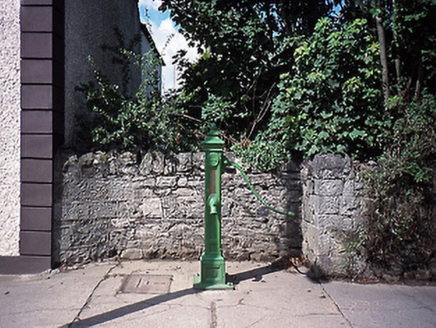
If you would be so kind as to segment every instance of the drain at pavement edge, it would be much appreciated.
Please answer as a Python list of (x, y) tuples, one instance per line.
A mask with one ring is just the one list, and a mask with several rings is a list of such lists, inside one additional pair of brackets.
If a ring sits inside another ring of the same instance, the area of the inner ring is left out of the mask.
[(127, 276), (123, 279), (120, 291), (122, 293), (152, 294), (165, 294), (170, 292), (170, 286), (172, 281), (173, 275), (149, 275), (133, 274)]

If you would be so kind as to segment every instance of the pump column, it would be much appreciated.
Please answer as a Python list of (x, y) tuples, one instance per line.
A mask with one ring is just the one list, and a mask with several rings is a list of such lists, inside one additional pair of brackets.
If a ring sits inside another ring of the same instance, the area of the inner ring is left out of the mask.
[(206, 140), (202, 142), (202, 147), (205, 152), (206, 157), (205, 168), (205, 237), (205, 250), (201, 257), (201, 275), (197, 274), (194, 278), (194, 288), (199, 289), (224, 289), (233, 288), (233, 284), (226, 284), (225, 278), (225, 262), (221, 252), (221, 175), (223, 167), (223, 150), (224, 142), (219, 137), (215, 124), (212, 124), (211, 129), (207, 136)]

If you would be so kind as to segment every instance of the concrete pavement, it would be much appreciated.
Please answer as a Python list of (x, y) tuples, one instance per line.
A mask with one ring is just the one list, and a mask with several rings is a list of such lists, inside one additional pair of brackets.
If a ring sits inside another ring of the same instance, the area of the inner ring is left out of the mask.
[(27, 327), (216, 327), (374, 327), (436, 327), (436, 286), (410, 286), (381, 284), (362, 285), (336, 281), (328, 282), (313, 281), (298, 272), (276, 271), (265, 263), (237, 262), (228, 262), (226, 271), (235, 283), (235, 290), (215, 291), (197, 291), (192, 289), (192, 276), (200, 270), (200, 262), (176, 261), (135, 261), (119, 263), (112, 262), (87, 265), (83, 268), (60, 273), (56, 271), (37, 275), (0, 276), (0, 328)]

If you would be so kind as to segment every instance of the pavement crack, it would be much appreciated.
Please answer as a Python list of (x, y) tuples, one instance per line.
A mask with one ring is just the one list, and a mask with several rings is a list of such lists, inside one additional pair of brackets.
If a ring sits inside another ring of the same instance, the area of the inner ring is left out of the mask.
[(330, 299), (333, 304), (334, 304), (338, 311), (345, 320), (349, 325), (352, 328), (353, 328), (353, 326), (349, 319), (346, 317), (344, 313), (341, 309), (337, 303), (333, 298), (327, 291), (324, 287), (324, 286), (320, 281), (319, 283), (323, 291)]
[(262, 317), (249, 325), (246, 327), (248, 328), (252, 327), (256, 325), (267, 318), (267, 316), (262, 316)]
[(210, 309), (211, 309), (211, 328), (217, 328), (217, 312), (216, 303), (213, 301), (212, 301)]
[(98, 282), (94, 287), (91, 292), (89, 296), (87, 298), (84, 304), (80, 309), (78, 313), (75, 317), (72, 322), (67, 325), (67, 328), (72, 328), (73, 324), (79, 321), (80, 321), (80, 317), (83, 312), (90, 303), (93, 296), (96, 290), (98, 289), (102, 282), (108, 279), (109, 275), (116, 267), (120, 265), (120, 263), (119, 263), (114, 266), (110, 268), (109, 269), (105, 274)]

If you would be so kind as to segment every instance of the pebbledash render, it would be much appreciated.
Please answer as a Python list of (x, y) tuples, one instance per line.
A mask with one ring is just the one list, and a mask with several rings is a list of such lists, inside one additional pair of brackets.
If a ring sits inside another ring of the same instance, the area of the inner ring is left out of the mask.
[(0, 40), (0, 161), (0, 256), (19, 256), (20, 207), (20, 91), (20, 0), (2, 0), (0, 4), (1, 25)]

